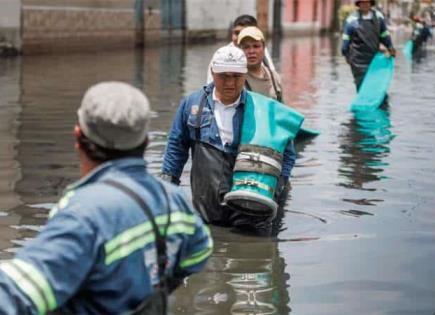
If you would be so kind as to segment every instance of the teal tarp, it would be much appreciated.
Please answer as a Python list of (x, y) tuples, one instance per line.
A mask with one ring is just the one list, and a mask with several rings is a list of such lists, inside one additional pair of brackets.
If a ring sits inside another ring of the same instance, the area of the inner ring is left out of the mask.
[(320, 133), (320, 131), (313, 129), (309, 128), (301, 127), (296, 136), (295, 141), (301, 141), (310, 138), (318, 136)]
[(381, 53), (377, 53), (370, 64), (366, 74), (356, 97), (352, 103), (351, 108), (352, 111), (369, 110), (373, 110), (379, 107), (382, 103), (386, 95), (393, 77), (394, 69), (394, 57), (388, 57)]
[(402, 51), (406, 59), (407, 57), (408, 61), (410, 59), (412, 59), (413, 45), (414, 45), (412, 40), (408, 40), (405, 44), (405, 45)]

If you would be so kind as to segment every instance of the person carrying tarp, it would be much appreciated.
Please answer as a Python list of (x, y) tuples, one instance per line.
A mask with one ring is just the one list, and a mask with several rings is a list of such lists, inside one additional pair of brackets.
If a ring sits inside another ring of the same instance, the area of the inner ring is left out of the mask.
[[(248, 72), (246, 56), (242, 50), (236, 47), (227, 45), (218, 49), (213, 55), (211, 66), (213, 82), (186, 97), (181, 101), (170, 131), (162, 165), (162, 178), (176, 184), (180, 184), (180, 177), (191, 152), (192, 160), (191, 177), (192, 199), (195, 207), (207, 223), (247, 230), (260, 234), (267, 234), (271, 229), (274, 214), (259, 216), (248, 215), (230, 208), (224, 201), (224, 196), (230, 191), (233, 184), (232, 178), (237, 156), (241, 147), (242, 129), (248, 101), (253, 99), (245, 88), (246, 73)], [(289, 141), (283, 152), (278, 176), (282, 178), (281, 182), (287, 183), (296, 159), (293, 143)], [(283, 187), (279, 187), (274, 191), (279, 197)], [(269, 185), (265, 188), (269, 192)]]
[(395, 50), (383, 16), (380, 12), (374, 9), (375, 1), (371, 0), (356, 0), (355, 5), (359, 8), (346, 19), (343, 31), (342, 42), (342, 53), (345, 57), (351, 68), (357, 90), (359, 90), (360, 87), (369, 65), (376, 54), (380, 49), (380, 44), (384, 45), (391, 56), (395, 56)]
[(420, 52), (424, 45), (432, 35), (431, 29), (427, 25), (425, 21), (422, 17), (418, 16), (415, 16), (412, 18), (413, 22), (413, 27), (412, 36), (411, 38), (413, 42), (413, 55)]
[(151, 113), (147, 99), (141, 91), (128, 84), (120, 82), (104, 82), (93, 86), (86, 92), (78, 112), (78, 122), (74, 128), (75, 144), (80, 159), (81, 179), (67, 188), (66, 193), (51, 210), (48, 222), (35, 239), (20, 249), (13, 259), (0, 263), (0, 315), (40, 315), (48, 313), (81, 315), (92, 314), (154, 315), (167, 314), (166, 303), (167, 295), (180, 285), (185, 277), (202, 269), (212, 251), (212, 242), (208, 229), (177, 187), (161, 181), (149, 173), (143, 155), (148, 142), (147, 128)]

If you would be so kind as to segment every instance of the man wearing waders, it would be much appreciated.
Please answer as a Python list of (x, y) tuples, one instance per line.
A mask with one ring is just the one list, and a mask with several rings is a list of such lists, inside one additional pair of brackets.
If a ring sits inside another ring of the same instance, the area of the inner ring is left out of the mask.
[[(245, 100), (247, 95), (245, 84), (247, 69), (247, 60), (243, 51), (237, 47), (225, 46), (217, 50), (213, 56), (211, 65), (213, 78), (213, 82), (183, 99), (176, 114), (170, 131), (162, 168), (163, 178), (172, 182), (178, 184), (184, 167), (189, 157), (189, 151), (192, 150), (192, 165), (190, 179), (194, 206), (201, 214), (206, 222), (218, 225), (236, 227), (245, 231), (252, 231), (256, 233), (269, 233), (273, 217), (256, 217), (241, 213), (227, 206), (223, 201), (224, 195), (231, 190), (233, 171), (240, 142)], [(282, 181), (287, 183), (296, 158), (292, 142), (289, 143), (284, 152), (281, 173)], [(278, 187), (276, 195), (279, 196), (282, 189)]]
[(85, 94), (78, 112), (78, 122), (74, 129), (75, 147), (78, 152), (82, 178), (67, 188), (64, 195), (50, 212), (48, 222), (35, 239), (20, 249), (13, 259), (0, 263), (0, 314), (12, 315), (71, 314), (77, 315), (96, 314), (106, 315), (115, 314), (166, 314), (167, 295), (179, 285), (183, 278), (202, 269), (211, 252), (212, 242), (207, 228), (177, 187), (162, 182), (149, 174), (143, 156), (148, 141), (147, 129), (150, 113), (148, 101), (142, 92), (128, 84), (119, 82), (105, 82), (92, 86)]
[(375, 1), (371, 0), (356, 0), (355, 3), (358, 9), (347, 18), (345, 22), (342, 39), (342, 53), (345, 57), (351, 68), (357, 90), (359, 89), (370, 64), (375, 55), (380, 49), (380, 43), (385, 46), (391, 56), (395, 56), (395, 52), (383, 15), (378, 11), (373, 8)]

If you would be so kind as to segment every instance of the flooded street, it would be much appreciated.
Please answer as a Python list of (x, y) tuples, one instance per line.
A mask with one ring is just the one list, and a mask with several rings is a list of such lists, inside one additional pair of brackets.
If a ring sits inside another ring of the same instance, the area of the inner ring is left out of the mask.
[[(418, 63), (407, 60), (401, 55), (399, 42), (394, 79), (389, 94), (389, 106), (365, 115), (355, 115), (348, 110), (355, 93), (350, 68), (339, 54), (338, 38), (287, 38), (270, 44), (277, 67), (283, 78), (284, 100), (306, 116), (304, 126), (321, 130), (321, 135), (316, 138), (297, 144), (298, 158), (293, 174), (290, 197), (278, 237), (264, 238), (236, 234), (227, 229), (212, 227), (216, 248), (205, 270), (189, 279), (171, 298), (171, 314), (372, 314), (435, 314), (435, 48), (430, 46), (425, 58)], [(84, 54), (30, 56), (14, 59), (0, 59), (0, 259), (10, 258), (13, 252), (41, 228), (53, 203), (57, 201), (66, 185), (78, 179), (78, 160), (73, 149), (73, 127), (76, 121), (76, 110), (87, 87), (101, 80), (117, 80), (129, 82), (144, 90), (150, 100), (154, 112), (150, 145), (145, 155), (152, 173), (159, 174), (168, 131), (180, 99), (203, 85), (206, 79), (206, 70), (213, 52), (226, 42), (203, 45), (148, 48), (144, 51), (120, 51)], [(182, 177), (183, 188), (189, 193), (189, 168)]]

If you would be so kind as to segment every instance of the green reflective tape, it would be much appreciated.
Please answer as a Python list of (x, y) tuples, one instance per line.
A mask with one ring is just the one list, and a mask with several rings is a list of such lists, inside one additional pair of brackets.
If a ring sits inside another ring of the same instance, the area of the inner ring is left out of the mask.
[[(195, 216), (181, 212), (173, 212), (175, 213), (171, 213), (170, 218), (171, 224), (177, 222), (184, 222), (188, 223), (195, 224), (196, 220)], [(168, 215), (164, 214), (165, 215), (160, 215), (155, 217), (155, 220), (158, 225), (162, 225), (167, 223), (167, 221)]]
[(342, 36), (342, 40), (350, 40), (350, 36), (346, 34), (343, 34)]
[(49, 218), (51, 218), (58, 213), (59, 209), (57, 205), (55, 205), (50, 211), (48, 215)]
[(50, 285), (46, 279), (38, 270), (28, 263), (18, 259), (13, 259), (15, 260), (1, 264), (0, 267), (33, 302), (37, 309), (38, 314), (42, 315), (57, 308), (57, 303), (54, 294)]
[(131, 242), (120, 247), (113, 251), (108, 255), (106, 256), (105, 260), (105, 264), (108, 265), (118, 260), (128, 256), (135, 251), (142, 248), (148, 244), (154, 242), (155, 238), (154, 234), (152, 233), (148, 233), (148, 234), (141, 237), (139, 237)]
[[(131, 254), (131, 253), (142, 248), (148, 244), (155, 241), (155, 236), (153, 232), (152, 224), (149, 222), (142, 223), (119, 234), (114, 238), (105, 244), (105, 252), (106, 256), (105, 260), (105, 264), (108, 265)], [(193, 235), (195, 232), (195, 224), (196, 218), (195, 216), (180, 212), (171, 213), (171, 221), (167, 231), (166, 231), (168, 235), (180, 233), (181, 234)], [(160, 232), (163, 234), (168, 220), (168, 215), (164, 214), (155, 217), (155, 220), (159, 227)]]
[(61, 210), (67, 206), (71, 198), (75, 193), (74, 189), (70, 191), (68, 191), (49, 212), (49, 218), (51, 218)]
[(209, 230), (208, 226), (204, 225), (204, 227), (203, 227), (208, 237), (209, 243), (208, 247), (212, 249), (214, 245), (212, 236), (211, 235), (210, 228)]
[(143, 235), (152, 230), (152, 227), (150, 222), (145, 222), (127, 230), (119, 234), (114, 238), (106, 243), (105, 246), (105, 250), (106, 254), (108, 254), (115, 250), (115, 249), (119, 247), (127, 244), (134, 239), (135, 239), (141, 235)]
[(389, 31), (383, 31), (385, 32), (381, 33), (381, 37), (383, 38), (389, 36)]
[(358, 19), (358, 17), (354, 15), (350, 15), (346, 20), (347, 23), (351, 23), (351, 22), (359, 20)]
[(53, 310), (57, 307), (57, 303), (53, 292), (51, 287), (49, 283), (43, 274), (38, 271), (35, 267), (28, 263), (18, 259), (14, 259), (13, 261), (26, 272), (33, 281), (41, 288), (48, 303), (48, 307), (49, 311)]
[[(187, 224), (183, 222), (179, 222), (175, 224), (171, 224), (168, 228), (167, 233), (167, 235), (177, 234), (181, 234), (192, 235), (195, 233), (195, 226), (191, 225), (192, 224)], [(164, 232), (164, 230), (162, 227), (159, 231)]]
[(191, 266), (199, 263), (203, 261), (210, 256), (212, 252), (212, 248), (207, 247), (207, 248), (201, 251), (194, 254), (188, 258), (187, 258), (182, 261), (181, 260), (180, 267), (183, 268), (189, 267)]

